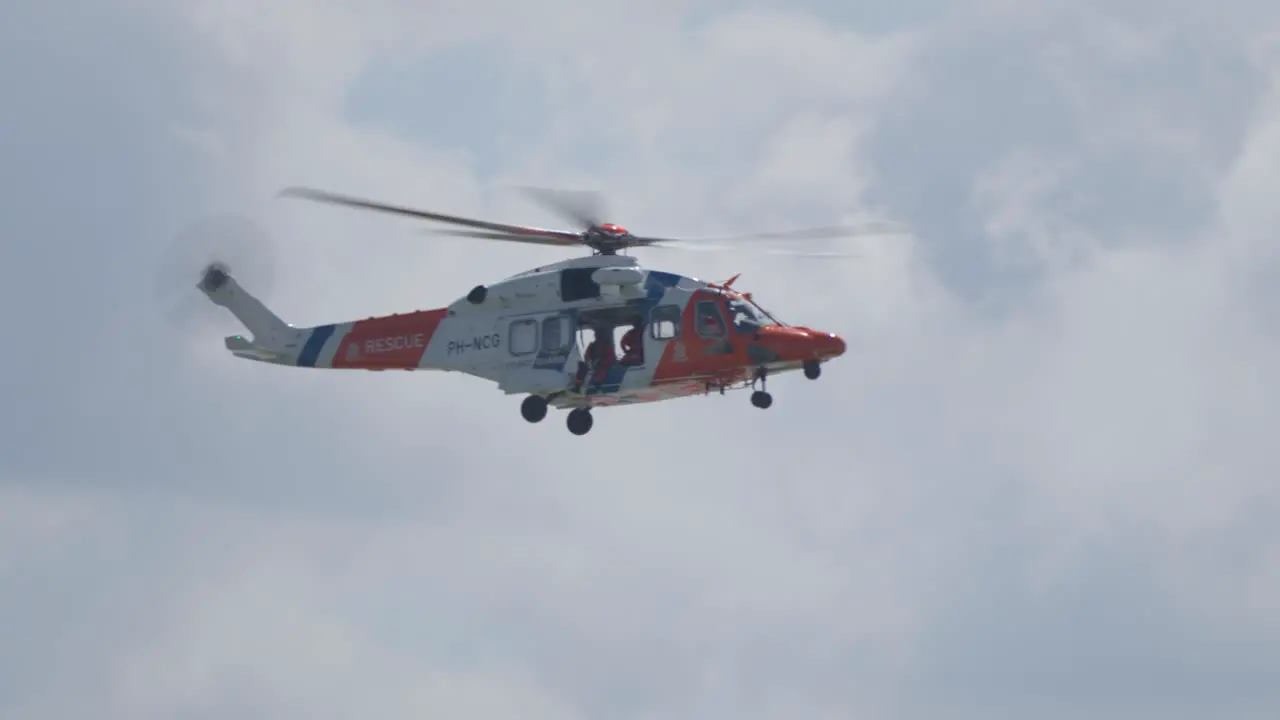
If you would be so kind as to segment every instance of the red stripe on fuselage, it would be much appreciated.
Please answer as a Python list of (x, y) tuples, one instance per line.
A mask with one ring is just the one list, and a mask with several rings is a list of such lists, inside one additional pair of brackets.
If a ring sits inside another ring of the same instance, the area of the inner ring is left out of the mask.
[(447, 309), (436, 309), (404, 314), (372, 318), (357, 322), (343, 340), (334, 357), (332, 364), (334, 368), (369, 369), (410, 369), (419, 367), (422, 358), (439, 324), (447, 315)]

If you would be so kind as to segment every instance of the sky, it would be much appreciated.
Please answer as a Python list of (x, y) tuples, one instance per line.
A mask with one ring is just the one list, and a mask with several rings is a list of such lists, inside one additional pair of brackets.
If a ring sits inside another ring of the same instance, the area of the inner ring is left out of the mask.
[[(867, 3), (302, 0), (83, 0), (70, 4), (16, 0), (0, 8), (0, 245), (11, 350), (0, 363), (0, 716), (7, 720), (417, 717), (563, 719), (1275, 718), (1280, 711), (1280, 456), (1271, 430), (1280, 422), (1280, 242), (1280, 5), (1262, 0), (1054, 0)], [(514, 222), (560, 223), (510, 190), (518, 184), (601, 191), (613, 220), (639, 233), (699, 236), (886, 218), (913, 227), (912, 237), (844, 240), (858, 258), (827, 262), (745, 254), (642, 253), (645, 265), (740, 284), (783, 320), (841, 333), (850, 349), (816, 380), (775, 378), (767, 412), (732, 394), (600, 412), (588, 437), (572, 437), (557, 414), (532, 427), (519, 417), (519, 400), (465, 375), (323, 372), (237, 361), (221, 345), (239, 326), (211, 305), (170, 323), (152, 289), (165, 257), (202, 217), (231, 212), (260, 227), (277, 265), (245, 265), (246, 284), (288, 321), (303, 326), (448, 304), (474, 286), (567, 256), (561, 249), (429, 239), (414, 222), (275, 197), (295, 184)]]

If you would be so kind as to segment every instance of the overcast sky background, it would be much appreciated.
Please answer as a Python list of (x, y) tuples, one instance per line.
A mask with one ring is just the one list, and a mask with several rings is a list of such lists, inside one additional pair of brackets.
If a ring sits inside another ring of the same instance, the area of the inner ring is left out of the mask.
[[(1280, 4), (1262, 0), (926, 1), (888, 3), (548, 2), (17, 0), (0, 8), (0, 228), (9, 350), (0, 361), (0, 716), (8, 720), (179, 718), (1127, 718), (1277, 718), (1280, 714), (1279, 300)], [(300, 184), (519, 222), (558, 222), (504, 187), (527, 184), (605, 191), (616, 222), (652, 234), (742, 232), (883, 216), (914, 226), (914, 239), (852, 241), (861, 259), (829, 263), (739, 255), (645, 253), (646, 264), (740, 284), (786, 320), (842, 333), (850, 348), (815, 384), (797, 375), (770, 383), (777, 402), (763, 413), (738, 394), (599, 413), (589, 437), (570, 436), (559, 413), (535, 427), (519, 419), (518, 400), (466, 376), (294, 371), (235, 360), (221, 346), (237, 324), (211, 307), (179, 330), (156, 313), (150, 287), (161, 257), (184, 227), (213, 212), (239, 212), (262, 225), (284, 259), (267, 301), (291, 323), (306, 325), (446, 304), (476, 285), (564, 256), (564, 251), (423, 239), (415, 223), (273, 197), (281, 187)]]

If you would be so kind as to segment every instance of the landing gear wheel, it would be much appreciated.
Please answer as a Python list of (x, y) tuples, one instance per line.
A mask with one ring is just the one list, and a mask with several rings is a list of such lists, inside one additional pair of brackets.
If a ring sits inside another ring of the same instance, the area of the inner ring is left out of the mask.
[(571, 411), (567, 417), (567, 426), (570, 432), (579, 436), (587, 434), (593, 426), (593, 418), (589, 410), (585, 408), (578, 408)]
[(811, 380), (815, 380), (819, 378), (822, 372), (820, 363), (815, 360), (808, 360), (804, 362), (803, 370), (805, 377)]
[(545, 398), (535, 395), (530, 395), (523, 400), (521, 407), (521, 413), (523, 418), (530, 423), (538, 423), (546, 417), (548, 410), (548, 404)]

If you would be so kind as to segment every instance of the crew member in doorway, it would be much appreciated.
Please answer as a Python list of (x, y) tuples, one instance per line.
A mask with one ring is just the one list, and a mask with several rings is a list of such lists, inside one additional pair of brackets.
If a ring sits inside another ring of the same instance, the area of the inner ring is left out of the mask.
[(590, 371), (593, 383), (598, 384), (603, 381), (609, 369), (616, 361), (611, 335), (611, 328), (604, 328), (598, 327), (593, 330), (593, 339), (584, 352), (584, 359), (579, 364), (574, 384), (574, 392), (579, 392), (587, 375)]
[(642, 365), (644, 361), (643, 333), (643, 319), (637, 319), (621, 339), (621, 347), (623, 354), (621, 363), (627, 365)]

